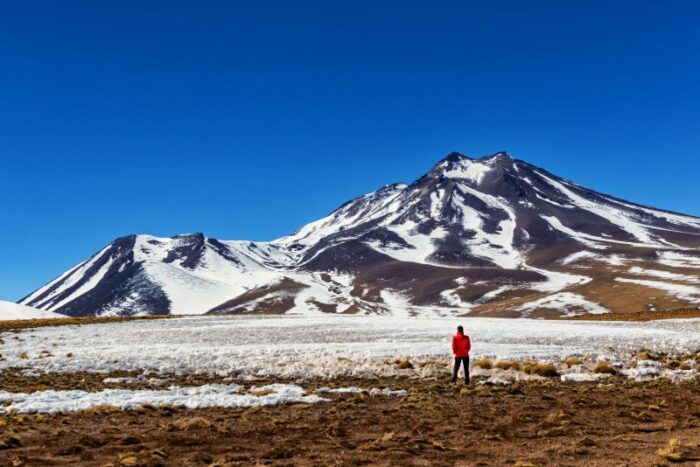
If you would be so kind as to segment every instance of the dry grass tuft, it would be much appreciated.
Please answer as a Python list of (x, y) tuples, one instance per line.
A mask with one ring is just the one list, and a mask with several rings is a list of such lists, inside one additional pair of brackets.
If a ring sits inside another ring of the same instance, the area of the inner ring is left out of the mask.
[(84, 410), (83, 412), (87, 414), (96, 415), (112, 414), (116, 413), (121, 412), (121, 409), (115, 406), (103, 404), (101, 405), (94, 406)]
[(550, 363), (540, 363), (530, 362), (525, 364), (523, 371), (527, 374), (532, 374), (541, 376), (546, 377), (558, 377), (559, 373), (554, 365)]
[(582, 361), (580, 357), (576, 356), (570, 356), (562, 361), (562, 363), (566, 364), (570, 369), (572, 366), (581, 365)]
[(412, 363), (407, 359), (401, 359), (403, 360), (398, 360), (395, 362), (398, 368), (401, 369), (413, 369), (414, 367)]
[(681, 362), (679, 360), (673, 359), (668, 359), (664, 362), (663, 366), (669, 369), (677, 369), (681, 366)]
[(617, 435), (612, 438), (614, 440), (619, 440), (627, 442), (640, 442), (640, 443), (644, 441), (642, 437), (637, 435), (623, 434), (619, 435)]
[(652, 360), (657, 361), (661, 359), (661, 356), (649, 350), (642, 350), (638, 355), (638, 359), (641, 360)]
[(10, 417), (15, 423), (20, 424), (24, 424), (28, 419), (28, 417), (24, 415), (14, 415)]
[(493, 368), (493, 365), (492, 360), (486, 357), (482, 357), (484, 358), (481, 358), (475, 362), (475, 366), (488, 370)]
[(11, 449), (22, 446), (20, 439), (15, 436), (10, 435), (0, 438), (0, 450)]
[(172, 430), (185, 431), (189, 431), (207, 428), (212, 427), (213, 423), (208, 419), (204, 417), (198, 416), (193, 417), (187, 417), (176, 420), (172, 422), (169, 426)]
[(20, 359), (28, 359), (29, 357), (28, 353), (26, 352), (22, 352), (19, 356)]
[(598, 361), (593, 369), (593, 373), (606, 374), (610, 374), (612, 375), (618, 373), (615, 369), (609, 362), (604, 360)]
[(437, 359), (427, 359), (420, 362), (419, 365), (421, 367), (432, 366), (430, 365), (445, 367), (449, 365), (445, 360)]
[(130, 453), (123, 453), (118, 455), (119, 459), (119, 465), (127, 467), (136, 466), (140, 464), (140, 462), (137, 456)]
[(0, 322), (0, 333), (5, 332), (18, 332), (23, 329), (38, 328), (38, 327), (76, 325), (104, 323), (124, 322), (138, 320), (167, 319), (175, 317), (171, 315), (150, 315), (148, 316), (114, 317), (82, 317), (80, 318), (72, 317), (23, 320), (9, 320)]
[(686, 371), (691, 370), (693, 367), (690, 362), (686, 361), (685, 361), (680, 364), (679, 369)]
[(556, 411), (554, 411), (549, 413), (545, 418), (545, 420), (551, 423), (561, 421), (561, 420), (569, 418), (569, 414), (568, 416), (564, 411), (560, 410)]
[(67, 358), (71, 358), (74, 357), (74, 353), (72, 352), (68, 352), (66, 355)]
[(517, 361), (512, 361), (504, 360), (496, 362), (495, 367), (500, 369), (507, 370), (512, 369), (518, 371), (522, 370), (521, 369), (521, 364)]
[(666, 447), (657, 451), (658, 455), (666, 460), (673, 462), (684, 462), (700, 460), (700, 453), (698, 447), (699, 446), (687, 445), (682, 444), (679, 440), (674, 438), (669, 441)]
[(264, 390), (249, 391), (250, 394), (256, 396), (263, 396), (271, 394), (273, 394), (276, 392), (272, 389), (262, 389)]

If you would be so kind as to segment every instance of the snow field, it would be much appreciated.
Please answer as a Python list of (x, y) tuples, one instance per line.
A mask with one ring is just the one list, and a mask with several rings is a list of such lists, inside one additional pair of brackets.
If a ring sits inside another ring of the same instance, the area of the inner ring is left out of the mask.
[[(655, 360), (638, 360), (632, 368), (622, 363), (642, 348), (674, 355), (697, 351), (700, 346), (700, 320), (673, 320), (642, 323), (620, 322), (549, 321), (525, 319), (365, 317), (361, 316), (303, 317), (280, 316), (276, 317), (197, 317), (135, 322), (37, 328), (2, 335), (0, 370), (19, 367), (28, 378), (46, 372), (107, 372), (125, 370), (144, 373), (135, 377), (103, 379), (106, 384), (145, 384), (162, 387), (167, 380), (146, 376), (150, 373), (171, 374), (212, 374), (247, 380), (263, 377), (296, 378), (296, 384), (271, 384), (246, 388), (238, 384), (207, 384), (202, 386), (141, 389), (104, 389), (98, 392), (46, 390), (27, 394), (0, 391), (0, 413), (58, 413), (84, 410), (103, 405), (129, 410), (146, 405), (155, 406), (171, 405), (192, 408), (223, 407), (249, 407), (296, 403), (316, 403), (330, 401), (323, 396), (365, 393), (371, 396), (404, 397), (409, 393), (403, 389), (346, 387), (335, 388), (321, 387), (311, 394), (299, 384), (308, 379), (347, 376), (402, 375), (406, 376), (443, 377), (451, 362), (450, 339), (456, 324), (462, 324), (473, 340), (472, 361), (484, 356), (499, 360), (511, 359), (555, 362), (561, 372), (560, 379), (565, 382), (598, 381), (610, 375), (592, 373), (591, 368), (598, 360), (607, 360), (623, 375), (641, 382), (662, 376), (677, 381), (697, 377), (696, 369), (670, 369)], [(516, 381), (543, 378), (512, 370), (474, 368), (471, 375), (484, 378), (479, 384), (502, 385)], [(586, 363), (569, 368), (558, 362), (569, 355), (583, 355)], [(405, 358), (417, 363), (414, 369), (398, 369), (395, 358)], [(41, 353), (49, 348), (52, 354)]]
[[(436, 359), (448, 362), (451, 358), (450, 340), (457, 325), (462, 323), (473, 342), (473, 360), (485, 355), (495, 359), (538, 360), (556, 362), (569, 355), (592, 355), (609, 360), (626, 359), (642, 348), (658, 352), (674, 353), (695, 352), (700, 348), (700, 320), (657, 321), (644, 323), (620, 322), (553, 321), (529, 319), (379, 317), (357, 316), (283, 316), (255, 317), (207, 316), (147, 321), (38, 328), (2, 336), (0, 370), (17, 367), (39, 372), (106, 372), (124, 371), (169, 374), (209, 374), (227, 377), (332, 378), (342, 376), (402, 375), (406, 373), (385, 361), (400, 358), (419, 360)], [(429, 367), (410, 370), (429, 377)]]

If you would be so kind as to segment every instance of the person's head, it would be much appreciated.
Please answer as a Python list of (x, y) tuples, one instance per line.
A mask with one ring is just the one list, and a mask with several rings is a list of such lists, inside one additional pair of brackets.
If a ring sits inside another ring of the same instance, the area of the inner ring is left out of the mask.
[(464, 332), (463, 326), (459, 325), (457, 328), (457, 332), (461, 334), (465, 333)]

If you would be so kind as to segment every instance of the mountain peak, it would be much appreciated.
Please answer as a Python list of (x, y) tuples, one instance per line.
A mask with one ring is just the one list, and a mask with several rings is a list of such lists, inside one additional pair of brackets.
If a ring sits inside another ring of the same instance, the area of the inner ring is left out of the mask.
[(481, 157), (476, 160), (482, 161), (495, 160), (513, 160), (513, 157), (509, 155), (506, 151), (500, 151), (496, 153), (491, 155)]
[(501, 151), (491, 155), (475, 158), (468, 157), (453, 151), (435, 165), (429, 174), (438, 177), (469, 180), (477, 185), (481, 183), (486, 175), (493, 171), (502, 170), (513, 163), (514, 159), (504, 151)]
[(437, 163), (436, 165), (446, 162), (459, 162), (465, 160), (484, 162), (496, 159), (504, 159), (513, 160), (514, 158), (505, 151), (499, 151), (495, 153), (488, 155), (477, 157), (470, 157), (456, 151), (452, 151), (446, 156)]
[(439, 160), (438, 165), (443, 162), (457, 162), (465, 159), (469, 159), (468, 157), (458, 152), (452, 151), (454, 152), (451, 152), (445, 157), (440, 161)]

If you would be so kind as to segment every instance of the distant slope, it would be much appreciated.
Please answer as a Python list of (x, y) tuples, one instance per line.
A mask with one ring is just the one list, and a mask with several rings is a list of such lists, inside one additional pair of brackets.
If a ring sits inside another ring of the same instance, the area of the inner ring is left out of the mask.
[(67, 316), (51, 312), (37, 309), (32, 307), (5, 301), (0, 301), (0, 320), (13, 320), (34, 319), (57, 318), (64, 318)]
[(552, 316), (693, 307), (700, 307), (700, 218), (644, 206), (593, 191), (504, 153), (474, 159), (452, 152), (411, 184), (393, 184), (347, 202), (327, 216), (305, 226), (292, 235), (270, 242), (223, 241), (199, 233), (162, 238), (139, 234), (119, 238), (99, 252), (20, 301), (24, 304), (75, 316), (94, 315), (238, 313), (360, 313), (422, 315)]

